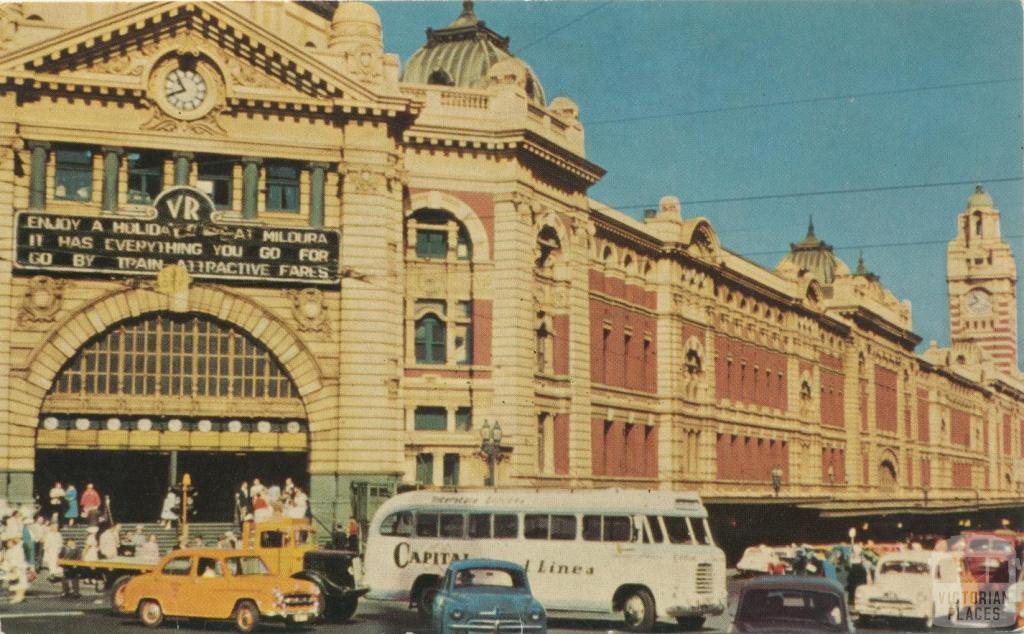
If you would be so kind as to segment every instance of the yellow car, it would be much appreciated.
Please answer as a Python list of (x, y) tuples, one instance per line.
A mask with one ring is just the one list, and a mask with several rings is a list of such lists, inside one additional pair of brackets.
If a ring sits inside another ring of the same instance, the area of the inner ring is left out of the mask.
[(317, 618), (321, 606), (318, 586), (308, 581), (273, 575), (260, 557), (251, 551), (224, 549), (190, 549), (172, 551), (151, 571), (134, 577), (114, 590), (113, 604), (120, 613), (137, 615), (142, 624), (151, 627), (158, 627), (166, 617), (201, 618), (233, 621), (238, 632), (252, 632), (262, 620), (282, 621), (289, 626), (310, 622)]

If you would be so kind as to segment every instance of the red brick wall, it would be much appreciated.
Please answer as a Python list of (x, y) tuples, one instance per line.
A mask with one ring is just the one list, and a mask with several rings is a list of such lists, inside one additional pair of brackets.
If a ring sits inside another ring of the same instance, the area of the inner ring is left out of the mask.
[(605, 440), (605, 421), (595, 417), (591, 422), (592, 475), (598, 476), (605, 475), (606, 471), (605, 457), (606, 453)]
[(970, 443), (970, 416), (964, 411), (957, 409), (953, 409), (951, 416), (951, 440), (952, 444), (964, 447), (969, 447)]
[(876, 392), (875, 405), (876, 425), (879, 430), (893, 433), (897, 433), (897, 373), (891, 369), (875, 365), (875, 388)]
[(927, 389), (917, 389), (917, 411), (918, 433), (918, 440), (925, 443), (929, 442), (930, 432), (928, 393)]
[(1004, 414), (1002, 428), (1002, 454), (1008, 456), (1012, 454), (1012, 435), (1011, 418), (1009, 414)]
[(966, 489), (970, 489), (972, 484), (971, 463), (954, 462), (952, 466), (952, 483), (954, 487)]
[[(657, 477), (657, 427), (634, 423), (611, 422), (593, 419), (591, 423), (592, 467), (593, 475), (636, 477)], [(565, 445), (565, 473), (568, 473), (568, 441)], [(556, 446), (555, 467), (557, 473), (559, 468), (558, 444)], [(565, 414), (564, 430), (568, 439), (568, 418)], [(556, 416), (556, 443), (558, 438), (558, 421)]]
[(491, 365), (492, 321), (493, 317), (492, 300), (474, 299), (472, 303), (473, 321), (473, 365)]
[(624, 423), (620, 422), (605, 422), (605, 475), (621, 475), (625, 472), (626, 448), (626, 440), (625, 436)]
[(845, 460), (845, 450), (838, 448), (822, 448), (821, 480), (823, 484), (828, 484), (829, 480), (828, 476), (829, 466), (831, 466), (836, 485), (846, 483)]
[(860, 384), (859, 404), (861, 424), (861, 432), (868, 432), (869, 423), (868, 400), (868, 393), (866, 381), (862, 380)]
[(645, 426), (645, 471), (643, 475), (653, 478), (658, 477), (658, 426), (652, 425), (650, 426)]
[(786, 360), (783, 354), (758, 347), (750, 343), (719, 334), (715, 338), (716, 368), (716, 398), (751, 404), (758, 404), (784, 410), (787, 401), (785, 393), (786, 379)]
[(717, 464), (716, 471), (718, 480), (733, 480), (770, 482), (770, 474), (773, 467), (778, 465), (783, 468), (784, 480), (788, 480), (788, 446), (785, 442), (745, 436), (737, 436), (729, 434), (719, 434), (717, 438), (716, 451)]
[(920, 462), (921, 474), (921, 487), (930, 487), (930, 482), (931, 470), (930, 459), (922, 458)]
[[(594, 382), (653, 393), (657, 391), (657, 354), (656, 321), (654, 317), (593, 298), (590, 302), (591, 336), (591, 377)], [(604, 325), (607, 321), (612, 326), (606, 355), (603, 348)], [(645, 364), (645, 338), (650, 340)], [(626, 330), (630, 333), (628, 351), (626, 347)]]
[(553, 352), (554, 350), (553, 370), (556, 375), (567, 375), (569, 371), (570, 318), (568, 314), (562, 315), (555, 315), (551, 318), (554, 331)]
[(554, 415), (554, 472), (557, 474), (569, 474), (569, 415), (565, 413)]

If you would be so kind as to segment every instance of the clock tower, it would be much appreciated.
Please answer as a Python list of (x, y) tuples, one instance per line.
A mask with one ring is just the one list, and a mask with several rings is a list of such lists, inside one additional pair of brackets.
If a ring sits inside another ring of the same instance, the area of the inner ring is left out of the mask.
[(1000, 211), (994, 207), (992, 197), (979, 185), (968, 200), (966, 208), (958, 217), (958, 229), (956, 238), (949, 242), (947, 250), (947, 276), (952, 344), (973, 343), (981, 350), (985, 360), (1008, 373), (1018, 373), (1017, 352), (1016, 265), (1009, 245), (1002, 240), (1000, 230)]

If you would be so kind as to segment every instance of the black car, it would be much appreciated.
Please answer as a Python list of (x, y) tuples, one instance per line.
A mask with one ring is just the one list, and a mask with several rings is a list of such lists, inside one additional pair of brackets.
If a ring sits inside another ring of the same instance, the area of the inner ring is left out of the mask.
[(820, 577), (773, 576), (756, 578), (748, 582), (741, 590), (736, 613), (731, 631), (739, 633), (779, 633), (806, 632), (851, 633), (855, 631), (851, 620), (844, 590), (836, 581)]

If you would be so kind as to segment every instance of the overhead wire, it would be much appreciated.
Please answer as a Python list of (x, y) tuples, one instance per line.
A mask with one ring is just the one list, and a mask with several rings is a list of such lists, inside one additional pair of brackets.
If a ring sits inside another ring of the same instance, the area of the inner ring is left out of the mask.
[(596, 12), (613, 3), (614, 0), (609, 0), (591, 9), (571, 20), (518, 48), (514, 51), (517, 55), (530, 48), (542, 42), (553, 35), (558, 33), (579, 22)]

